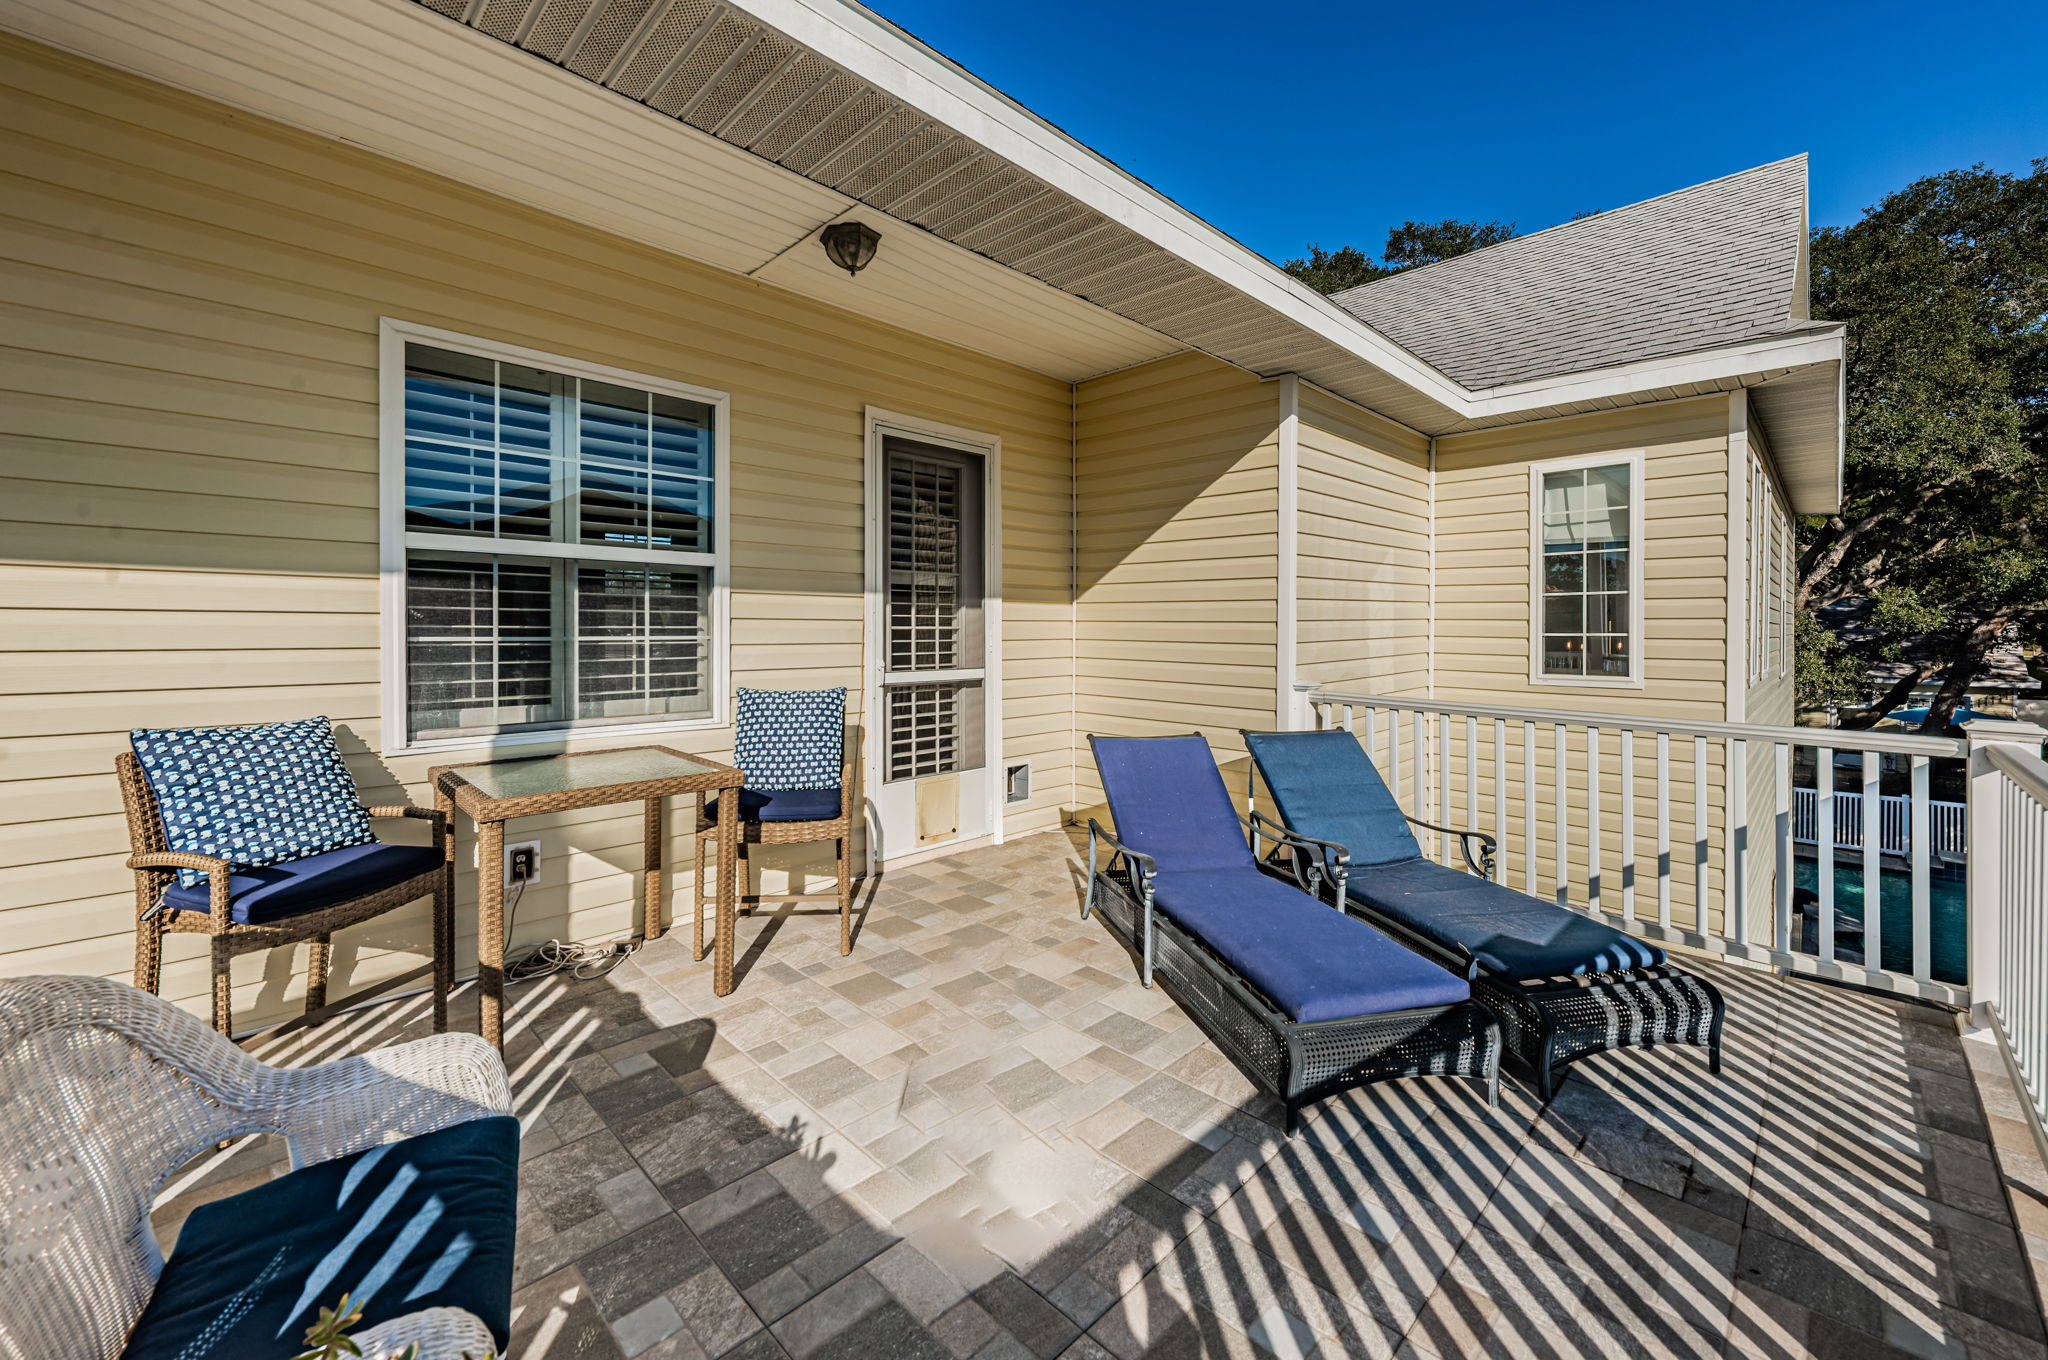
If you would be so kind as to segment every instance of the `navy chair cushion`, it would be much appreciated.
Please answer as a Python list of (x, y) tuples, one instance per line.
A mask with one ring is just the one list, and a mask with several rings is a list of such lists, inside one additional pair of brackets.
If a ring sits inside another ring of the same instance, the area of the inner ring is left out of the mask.
[(1247, 733), (1244, 740), (1279, 811), (1279, 819), (1299, 834), (1345, 846), (1354, 864), (1390, 863), (1419, 857), (1421, 850), (1400, 807), (1358, 740), (1346, 731), (1330, 730), (1313, 732)]
[(1470, 998), (1468, 982), (1354, 918), (1252, 867), (1211, 870), (1172, 870), (1163, 864), (1155, 880), (1155, 907), (1201, 940), (1292, 1019), (1302, 1022), (1342, 1019), (1419, 1007), (1454, 1005)]
[(224, 1360), (297, 1354), (321, 1306), (333, 1306), (344, 1292), (363, 1307), (363, 1328), (436, 1305), (465, 1308), (491, 1328), (501, 1353), (509, 1341), (519, 1134), (517, 1120), (495, 1115), (297, 1170), (238, 1195), (199, 1207), (186, 1220), (157, 1285), (123, 1352), (123, 1360)]
[[(370, 822), (336, 744), (328, 718), (317, 718), (248, 726), (181, 729), (138, 729), (131, 733), (131, 747), (156, 800), (168, 850), (216, 856), (237, 865), (264, 866), (374, 840)], [(203, 880), (200, 871), (179, 870), (179, 881), (189, 886)]]
[[(742, 820), (764, 821), (803, 821), (836, 819), (840, 814), (841, 793), (838, 787), (816, 789), (770, 790), (743, 789), (739, 791), (739, 815)], [(705, 815), (715, 821), (718, 814), (719, 798), (711, 798), (705, 804)]]
[(1206, 740), (1198, 735), (1167, 738), (1089, 737), (1117, 837), (1132, 848), (1155, 857), (1161, 869), (1256, 868), (1233, 803)]
[(736, 693), (734, 763), (746, 773), (746, 788), (757, 790), (835, 790), (841, 781), (845, 735), (845, 687), (814, 691), (782, 691), (739, 688)]
[[(441, 866), (444, 854), (434, 847), (387, 845), (373, 841), (277, 864), (240, 869), (230, 875), (230, 916), (240, 924), (260, 924), (306, 913), (389, 888)], [(172, 884), (163, 895), (162, 906), (206, 912), (210, 909), (210, 890), (203, 877), (199, 885)]]
[(1472, 957), (1484, 971), (1510, 981), (1616, 971), (1663, 965), (1667, 957), (1660, 948), (1577, 913), (1479, 877), (1419, 857), (1410, 861), (1355, 870), (1348, 881), (1351, 898), (1385, 914), (1426, 939)]

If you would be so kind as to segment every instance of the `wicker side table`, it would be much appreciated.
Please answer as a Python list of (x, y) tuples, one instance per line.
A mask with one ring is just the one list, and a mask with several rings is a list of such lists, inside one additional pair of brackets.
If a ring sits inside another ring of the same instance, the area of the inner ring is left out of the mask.
[[(439, 809), (448, 817), (448, 854), (454, 858), (453, 812), (459, 807), (478, 827), (478, 940), (481, 1035), (502, 1049), (505, 945), (503, 856), (505, 822), (516, 817), (628, 802), (644, 802), (643, 936), (650, 941), (662, 934), (664, 799), (672, 795), (711, 793), (741, 787), (745, 775), (738, 768), (657, 745), (435, 767), (429, 773)], [(733, 862), (738, 833), (736, 798), (720, 799), (717, 835), (719, 850), (713, 987), (718, 996), (733, 991), (736, 879)]]

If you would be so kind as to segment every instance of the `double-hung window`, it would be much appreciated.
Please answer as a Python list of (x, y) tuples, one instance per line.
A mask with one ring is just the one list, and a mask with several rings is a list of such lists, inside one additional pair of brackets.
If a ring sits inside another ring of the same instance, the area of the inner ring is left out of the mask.
[(387, 607), (403, 619), (402, 637), (387, 638), (395, 664), (386, 681), (408, 744), (605, 725), (718, 721), (723, 669), (720, 487), (726, 404), (724, 394), (395, 323), (386, 323), (386, 475), (403, 490), (386, 501)]
[(1531, 679), (1541, 683), (1608, 685), (1641, 684), (1641, 456), (1627, 453), (1544, 464), (1531, 468), (1533, 608)]

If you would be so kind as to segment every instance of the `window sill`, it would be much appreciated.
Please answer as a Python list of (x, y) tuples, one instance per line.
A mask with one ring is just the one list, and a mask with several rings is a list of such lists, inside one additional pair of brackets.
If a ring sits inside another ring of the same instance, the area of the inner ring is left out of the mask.
[(529, 731), (427, 739), (384, 749), (380, 754), (386, 757), (474, 752), (537, 746), (566, 746), (592, 741), (722, 729), (729, 725), (722, 715), (715, 714), (704, 718), (660, 722), (562, 727)]
[(1640, 690), (1646, 688), (1644, 679), (1640, 677), (1622, 678), (1610, 678), (1542, 676), (1531, 675), (1530, 684), (1547, 688), (1597, 690), (1615, 690), (1619, 689)]

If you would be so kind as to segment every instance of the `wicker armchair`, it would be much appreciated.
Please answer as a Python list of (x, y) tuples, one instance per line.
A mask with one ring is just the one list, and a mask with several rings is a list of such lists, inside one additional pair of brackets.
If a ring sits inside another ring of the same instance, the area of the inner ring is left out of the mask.
[[(155, 1194), (178, 1167), (227, 1139), (258, 1131), (284, 1136), (295, 1169), (511, 1109), (505, 1070), (494, 1050), (474, 1034), (444, 1034), (305, 1069), (280, 1069), (261, 1063), (178, 1008), (115, 982), (91, 977), (32, 977), (0, 981), (0, 1089), (8, 1094), (0, 1125), (0, 1360), (106, 1360), (120, 1354), (164, 1267), (148, 1220)], [(423, 1360), (487, 1354), (494, 1345), (484, 1322), (461, 1310), (436, 1307), (389, 1321), (355, 1336), (366, 1357), (379, 1357), (415, 1340)]]
[[(137, 918), (134, 985), (151, 994), (159, 993), (164, 933), (173, 932), (211, 935), (213, 1027), (223, 1035), (232, 1032), (231, 965), (234, 956), (310, 941), (306, 1015), (312, 1017), (432, 974), (434, 1030), (446, 1030), (448, 994), (453, 984), (453, 905), (452, 846), (447, 820), (439, 811), (405, 806), (366, 807), (372, 819), (407, 818), (427, 821), (433, 845), (443, 851), (435, 867), (375, 891), (328, 901), (317, 909), (254, 924), (237, 923), (231, 912), (231, 864), (220, 858), (168, 849), (155, 795), (135, 755), (122, 751), (115, 763), (133, 852), (125, 863), (135, 873)], [(425, 897), (432, 898), (432, 963), (330, 1003), (326, 995), (332, 933)], [(164, 904), (179, 869), (200, 870), (208, 875), (210, 910), (203, 912)]]
[[(759, 903), (836, 902), (840, 921), (840, 954), (851, 952), (853, 753), (841, 716), (837, 721), (839, 774), (837, 790), (809, 789), (760, 791), (750, 787), (720, 795), (740, 798), (738, 866), (742, 888), (747, 886), (748, 846), (836, 842), (836, 890), (832, 893), (740, 894), (739, 901), (747, 911)], [(705, 907), (712, 901), (706, 869), (707, 851), (718, 831), (712, 804), (700, 805), (695, 841), (693, 959), (702, 960), (705, 952), (703, 925)], [(734, 761), (746, 770), (749, 735), (759, 745), (765, 734), (748, 732), (748, 718), (742, 714)], [(811, 696), (793, 691), (785, 697), (800, 699)], [(829, 749), (812, 751), (829, 759)]]

